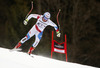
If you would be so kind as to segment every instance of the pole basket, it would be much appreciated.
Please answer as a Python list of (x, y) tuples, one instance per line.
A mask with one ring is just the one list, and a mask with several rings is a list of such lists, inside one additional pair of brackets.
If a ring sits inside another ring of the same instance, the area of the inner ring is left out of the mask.
[(61, 43), (60, 43), (53, 39), (54, 32), (52, 30), (52, 38), (51, 51), (51, 57), (52, 59), (53, 52), (64, 54), (66, 55), (66, 62), (67, 60), (67, 44), (66, 33), (65, 36), (65, 41)]

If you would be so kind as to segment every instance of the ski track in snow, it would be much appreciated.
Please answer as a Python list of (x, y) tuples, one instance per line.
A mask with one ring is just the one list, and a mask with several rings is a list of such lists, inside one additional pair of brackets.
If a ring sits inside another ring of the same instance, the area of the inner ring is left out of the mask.
[(8, 49), (2, 48), (0, 48), (0, 68), (97, 68), (95, 67), (85, 65), (77, 64), (78, 63), (73, 63), (62, 61), (57, 60), (53, 59), (40, 56), (34, 55), (33, 54), (34, 58), (33, 58), (27, 54), (22, 52), (12, 51)]

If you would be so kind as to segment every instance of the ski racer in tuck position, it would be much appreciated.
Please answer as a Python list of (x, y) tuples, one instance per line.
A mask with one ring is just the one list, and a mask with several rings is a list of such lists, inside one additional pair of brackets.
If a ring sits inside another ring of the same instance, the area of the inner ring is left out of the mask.
[(49, 12), (46, 12), (42, 15), (34, 14), (30, 14), (24, 21), (24, 25), (27, 25), (29, 20), (32, 18), (38, 19), (37, 20), (36, 24), (32, 27), (24, 38), (22, 38), (14, 48), (14, 49), (18, 49), (19, 47), (33, 36), (35, 35), (35, 41), (30, 48), (28, 52), (29, 56), (36, 47), (41, 39), (43, 32), (43, 31), (46, 27), (50, 25), (50, 26), (54, 27), (55, 31), (56, 29), (57, 37), (60, 37), (61, 33), (60, 33), (56, 24), (50, 20), (51, 15), (50, 14)]

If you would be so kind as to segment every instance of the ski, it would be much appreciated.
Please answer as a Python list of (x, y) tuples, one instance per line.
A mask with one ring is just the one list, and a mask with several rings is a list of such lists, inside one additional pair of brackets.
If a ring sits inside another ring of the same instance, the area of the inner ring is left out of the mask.
[(15, 49), (17, 48), (15, 48), (10, 50), (11, 52), (14, 51), (19, 51), (19, 52), (23, 50), (20, 48)]
[[(10, 53), (11, 52), (15, 51), (22, 52), (22, 49), (20, 48), (17, 49), (13, 48), (15, 49), (10, 49)], [(30, 54), (30, 56), (27, 52), (26, 54), (28, 55), (33, 58), (34, 58), (34, 55)]]
[(34, 58), (34, 57), (31, 53), (29, 56), (33, 58)]

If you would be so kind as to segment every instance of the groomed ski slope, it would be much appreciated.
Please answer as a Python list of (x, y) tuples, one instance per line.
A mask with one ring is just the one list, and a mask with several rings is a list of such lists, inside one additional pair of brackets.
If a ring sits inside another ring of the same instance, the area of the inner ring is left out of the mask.
[(40, 56), (34, 55), (34, 58), (31, 57), (25, 53), (21, 52), (13, 51), (8, 50), (10, 49), (0, 48), (0, 68), (95, 68), (95, 67), (83, 65), (74, 63), (67, 62), (56, 60), (53, 59)]

